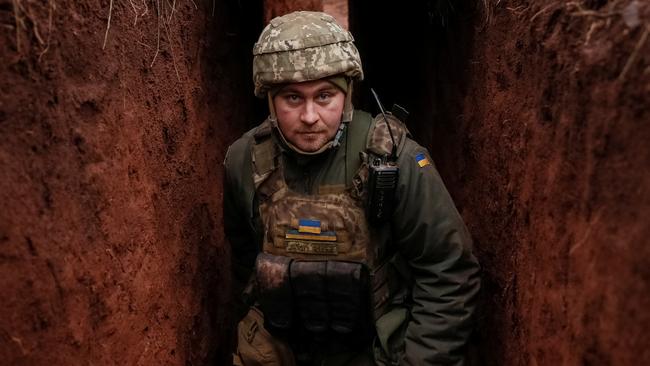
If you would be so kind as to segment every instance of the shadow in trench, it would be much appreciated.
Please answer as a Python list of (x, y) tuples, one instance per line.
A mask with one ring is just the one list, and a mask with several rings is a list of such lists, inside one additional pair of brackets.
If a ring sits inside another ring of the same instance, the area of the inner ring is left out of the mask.
[(201, 118), (206, 119), (208, 131), (206, 136), (207, 156), (211, 181), (206, 183), (213, 187), (211, 204), (195, 206), (182, 234), (190, 249), (184, 262), (196, 264), (195, 276), (191, 280), (191, 285), (201, 302), (200, 312), (192, 319), (192, 330), (185, 346), (188, 351), (188, 364), (223, 365), (232, 364), (231, 356), (235, 329), (231, 314), (230, 271), (230, 249), (224, 237), (222, 224), (221, 199), (223, 173), (221, 164), (224, 158), (227, 147), (249, 129), (260, 123), (266, 117), (266, 105), (254, 96), (252, 77), (252, 48), (263, 27), (263, 1), (216, 0), (207, 4), (206, 26), (200, 62), (203, 93), (199, 105)]
[[(455, 152), (443, 147), (463, 142), (461, 126), (464, 96), (469, 88), (471, 55), (476, 28), (483, 26), (484, 19), (481, 2), (466, 0), (462, 1), (428, 0), (419, 2), (383, 3), (364, 1), (349, 1), (350, 28), (362, 57), (365, 77), (355, 91), (355, 107), (376, 114), (380, 112), (368, 88), (373, 87), (378, 93), (384, 106), (388, 109), (395, 103), (406, 108), (411, 113), (406, 123), (416, 141), (429, 149), (437, 167), (452, 196), (457, 198), (462, 190), (462, 174), (456, 165)], [(470, 365), (483, 365), (479, 352), (479, 332), (472, 336), (468, 352)]]
[(420, 2), (406, 2), (397, 6), (393, 3), (379, 3), (366, 1), (350, 2), (350, 26), (361, 54), (366, 78), (357, 89), (356, 106), (374, 113), (379, 112), (369, 90), (370, 86), (376, 90), (387, 108), (396, 103), (406, 108), (410, 113), (407, 123), (416, 141), (430, 149), (435, 161), (439, 163), (434, 143), (438, 134), (444, 136), (445, 130), (452, 127), (461, 110), (462, 97), (468, 77), (467, 73), (473, 39), (477, 6), (475, 1), (461, 1), (457, 2), (428, 0)]

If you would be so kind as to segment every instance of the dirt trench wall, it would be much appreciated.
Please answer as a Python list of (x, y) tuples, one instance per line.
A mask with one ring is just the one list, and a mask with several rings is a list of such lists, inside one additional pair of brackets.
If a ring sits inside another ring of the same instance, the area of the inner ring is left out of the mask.
[(626, 365), (650, 363), (646, 332), (650, 324), (650, 239), (650, 189), (650, 71), (650, 41), (647, 37), (650, 9), (647, 2), (619, 1), (511, 1), (489, 2), (489, 13), (472, 11), (477, 2), (458, 2), (450, 15), (435, 8), (436, 2), (387, 9), (355, 3), (351, 23), (364, 57), (367, 85), (374, 85), (390, 104), (393, 100), (408, 106), (412, 113), (408, 124), (417, 139), (428, 147), (475, 240), (475, 250), (483, 266), (483, 285), (476, 337), (471, 340), (475, 365)]
[(5, 365), (160, 364), (206, 364), (225, 355), (225, 304), (228, 300), (228, 269), (221, 231), (221, 166), (226, 146), (247, 127), (251, 114), (250, 35), (260, 32), (261, 6), (227, 1), (200, 2), (36, 1), (0, 1), (0, 55), (0, 177), (0, 285), (3, 299), (0, 304), (0, 358)]
[(466, 75), (459, 115), (435, 126), (433, 145), (442, 170), (477, 241), (476, 248), (484, 269), (484, 306), (479, 324), (481, 359), (488, 365), (625, 365), (650, 363), (646, 333), (650, 323), (650, 226), (646, 218), (650, 215), (650, 124), (650, 42), (644, 41), (650, 27), (650, 5), (631, 1), (586, 1), (581, 8), (570, 2), (515, 1), (495, 7), (486, 27), (475, 30), (473, 47), (465, 69)]

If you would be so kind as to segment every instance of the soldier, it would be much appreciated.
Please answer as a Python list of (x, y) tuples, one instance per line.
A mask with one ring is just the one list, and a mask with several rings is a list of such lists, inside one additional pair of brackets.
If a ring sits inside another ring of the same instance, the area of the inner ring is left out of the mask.
[(471, 251), (471, 240), (463, 222), (441, 180), (426, 149), (412, 141), (404, 124), (389, 112), (374, 117), (351, 106), (352, 83), (363, 78), (361, 62), (351, 34), (338, 25), (330, 15), (317, 12), (296, 12), (272, 19), (254, 46), (253, 76), (256, 96), (268, 99), (270, 117), (230, 146), (225, 160), (224, 225), (232, 250), (233, 286), (243, 297), (245, 311), (240, 311), (234, 365), (463, 365), (463, 350), (472, 327), (476, 295), (479, 288), (479, 266)]

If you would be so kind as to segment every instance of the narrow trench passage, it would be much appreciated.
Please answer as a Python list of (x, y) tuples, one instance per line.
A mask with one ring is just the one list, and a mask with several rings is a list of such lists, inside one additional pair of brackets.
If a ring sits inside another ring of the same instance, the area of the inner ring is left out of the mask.
[(555, 0), (382, 2), (325, 0), (185, 1), (4, 1), (0, 6), (0, 91), (0, 286), (4, 295), (0, 307), (0, 360), (11, 365), (111, 365), (115, 364), (226, 365), (230, 350), (230, 270), (222, 226), (222, 165), (228, 144), (267, 117), (267, 103), (254, 97), (251, 77), (252, 47), (268, 19), (297, 9), (330, 11), (352, 30), (361, 54), (366, 77), (355, 90), (355, 105), (374, 114), (378, 112), (368, 88), (376, 89), (384, 105), (400, 104), (411, 112), (407, 124), (415, 140), (427, 147), (474, 240), (474, 249), (484, 271), (477, 326), (470, 348), (472, 365), (613, 365), (650, 364), (646, 333), (650, 325), (649, 225), (650, 207), (650, 106), (650, 44), (648, 40), (650, 5), (638, 0), (560, 1)]

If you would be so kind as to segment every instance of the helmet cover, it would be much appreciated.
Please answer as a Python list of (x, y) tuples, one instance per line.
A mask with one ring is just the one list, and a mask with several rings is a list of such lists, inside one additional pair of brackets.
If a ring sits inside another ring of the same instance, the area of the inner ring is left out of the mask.
[(256, 96), (263, 97), (272, 85), (316, 80), (335, 75), (342, 74), (352, 79), (363, 79), (363, 73), (359, 53), (354, 44), (354, 40), (350, 32), (341, 27), (332, 16), (322, 12), (298, 11), (272, 19), (262, 32), (253, 49), (254, 58), (253, 63), (253, 78)]

